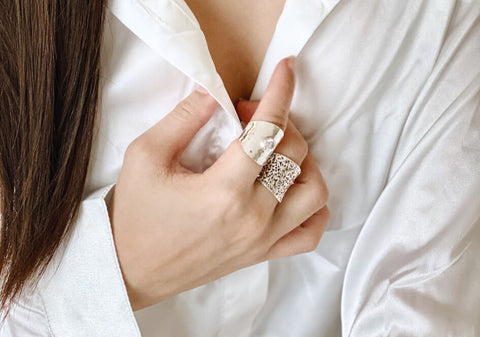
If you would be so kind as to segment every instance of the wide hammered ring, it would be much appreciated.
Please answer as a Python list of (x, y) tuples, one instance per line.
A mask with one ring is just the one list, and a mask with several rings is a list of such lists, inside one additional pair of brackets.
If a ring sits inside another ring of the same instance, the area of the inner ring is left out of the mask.
[(239, 139), (246, 154), (258, 164), (262, 166), (265, 164), (283, 137), (284, 133), (282, 129), (276, 125), (272, 123), (264, 121), (250, 121), (243, 131)]
[(279, 153), (273, 153), (266, 163), (263, 167), (262, 170), (257, 178), (275, 197), (281, 203), (289, 187), (294, 184), (295, 179), (300, 175), (301, 169), (299, 165), (289, 158)]

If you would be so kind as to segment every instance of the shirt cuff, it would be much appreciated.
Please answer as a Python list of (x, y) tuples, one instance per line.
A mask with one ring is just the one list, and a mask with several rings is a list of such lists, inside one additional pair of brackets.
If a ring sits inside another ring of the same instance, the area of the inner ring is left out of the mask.
[(115, 248), (106, 202), (113, 192), (115, 183), (95, 191), (86, 197), (82, 202), (77, 219), (71, 234), (62, 244), (39, 284), (39, 293), (43, 301), (49, 324), (53, 335), (60, 337), (73, 336), (77, 337), (82, 336), (141, 336), (139, 329), (130, 304)]

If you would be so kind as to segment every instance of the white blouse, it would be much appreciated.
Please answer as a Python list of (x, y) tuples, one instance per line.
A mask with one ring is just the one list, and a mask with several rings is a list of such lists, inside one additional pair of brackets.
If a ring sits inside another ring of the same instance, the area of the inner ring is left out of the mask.
[(221, 104), (211, 121), (198, 133), (181, 160), (196, 172), (209, 167), (242, 131), (233, 105), (215, 67), (198, 21), (183, 0), (110, 0), (103, 43), (101, 108), (83, 201), (73, 235), (62, 246), (36, 290), (25, 295), (0, 329), (0, 336), (66, 336), (281, 337), (382, 336), (480, 336), (480, 0), (287, 0), (259, 73), (251, 99), (261, 98), (277, 61), (289, 55), (297, 55), (297, 82), (291, 110), (293, 121), (305, 137), (329, 188), (331, 221), (315, 252), (265, 262), (239, 271), (139, 311), (131, 309), (115, 251), (105, 200), (110, 196), (121, 169), (124, 151), (130, 142), (162, 118), (199, 83)]

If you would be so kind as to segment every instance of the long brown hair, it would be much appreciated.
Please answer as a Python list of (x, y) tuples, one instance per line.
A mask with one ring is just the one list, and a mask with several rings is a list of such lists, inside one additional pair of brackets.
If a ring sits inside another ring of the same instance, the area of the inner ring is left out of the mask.
[(91, 149), (99, 86), (99, 58), (105, 6), (105, 0), (9, 0), (0, 2), (0, 278), (1, 282), (0, 299), (0, 309), (6, 316), (11, 306), (26, 287), (38, 281), (62, 240), (68, 235), (76, 218), (81, 201)]

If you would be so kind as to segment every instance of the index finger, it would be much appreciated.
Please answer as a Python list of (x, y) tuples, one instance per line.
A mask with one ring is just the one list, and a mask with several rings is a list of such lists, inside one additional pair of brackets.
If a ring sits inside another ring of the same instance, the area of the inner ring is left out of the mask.
[[(278, 63), (263, 97), (251, 120), (271, 122), (275, 124), (285, 131), (288, 123), (289, 112), (295, 84), (294, 73), (295, 57), (290, 57), (284, 59)], [(236, 139), (219, 159), (206, 171), (221, 180), (232, 181), (238, 184), (242, 184), (247, 188), (253, 188), (256, 179), (262, 168), (245, 153), (238, 139)]]
[(288, 122), (290, 107), (294, 92), (295, 82), (295, 57), (291, 56), (292, 57), (285, 58), (278, 63), (270, 81), (257, 109), (251, 119), (253, 121), (264, 121), (276, 124), (285, 131)]

